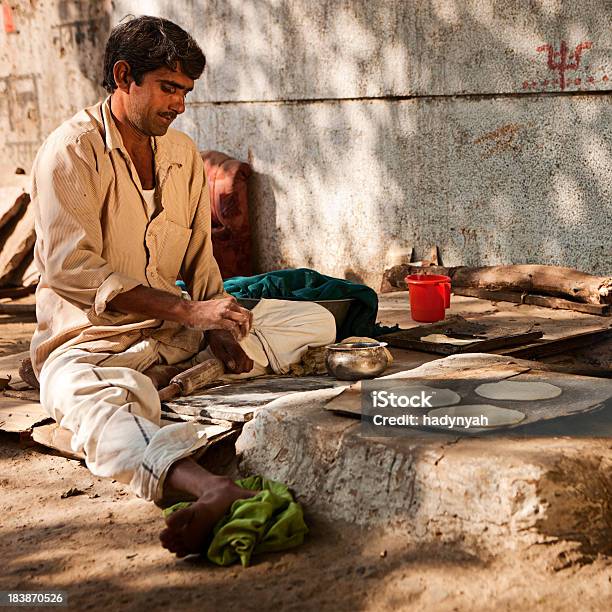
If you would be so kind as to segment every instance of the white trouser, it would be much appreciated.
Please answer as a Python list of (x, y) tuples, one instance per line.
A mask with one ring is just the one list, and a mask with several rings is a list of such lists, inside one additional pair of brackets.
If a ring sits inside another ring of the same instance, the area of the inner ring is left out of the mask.
[[(196, 425), (189, 422), (160, 426), (161, 406), (157, 391), (151, 381), (142, 371), (163, 355), (163, 348), (157, 340), (149, 338), (139, 342), (120, 354), (94, 353), (78, 348), (56, 351), (45, 362), (40, 375), (41, 402), (46, 411), (63, 427), (72, 431), (72, 450), (85, 453), (87, 466), (93, 474), (127, 483), (138, 496), (154, 501), (162, 500), (165, 474), (173, 463), (192, 454), (207, 443)], [(333, 316), (318, 304), (277, 300), (262, 300), (253, 311), (253, 329), (241, 343), (245, 351), (254, 362), (254, 368), (250, 373), (227, 378), (246, 378), (272, 372), (287, 373), (290, 365), (298, 362), (308, 347), (322, 346), (334, 341), (336, 331)], [(208, 348), (197, 356), (198, 361), (210, 356)]]

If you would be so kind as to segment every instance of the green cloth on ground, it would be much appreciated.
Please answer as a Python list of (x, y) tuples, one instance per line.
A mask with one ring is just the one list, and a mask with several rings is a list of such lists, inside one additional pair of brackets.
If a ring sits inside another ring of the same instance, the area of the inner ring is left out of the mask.
[(375, 324), (378, 310), (378, 296), (372, 288), (346, 280), (326, 276), (310, 269), (300, 268), (275, 271), (249, 277), (234, 277), (224, 281), (225, 290), (236, 298), (281, 298), (308, 301), (333, 300), (351, 298), (355, 300), (352, 304), (342, 325), (337, 331), (337, 341), (352, 336), (365, 336), (370, 337), (390, 331), (380, 332)]
[[(227, 566), (239, 560), (244, 568), (249, 565), (251, 556), (263, 553), (285, 550), (302, 544), (308, 529), (304, 521), (302, 508), (294, 500), (286, 485), (258, 476), (252, 476), (235, 482), (242, 488), (261, 491), (252, 498), (234, 501), (229, 513), (224, 516), (213, 529), (213, 538), (208, 548), (207, 556), (210, 561), (222, 566)], [(165, 518), (173, 512), (189, 506), (192, 502), (180, 502), (162, 511)]]

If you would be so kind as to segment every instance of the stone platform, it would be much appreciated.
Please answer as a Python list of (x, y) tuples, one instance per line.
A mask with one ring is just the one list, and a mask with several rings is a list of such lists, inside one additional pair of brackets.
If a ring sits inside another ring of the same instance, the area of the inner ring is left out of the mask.
[(402, 533), (417, 541), (452, 542), (467, 550), (485, 550), (493, 553), (563, 540), (574, 543), (584, 553), (612, 552), (612, 403), (592, 413), (573, 416), (563, 422), (576, 434), (570, 438), (554, 434), (559, 420), (537, 425), (538, 429), (478, 437), (422, 431), (396, 438), (363, 437), (359, 420), (335, 415), (324, 409), (326, 402), (339, 392), (328, 389), (280, 398), (261, 411), (245, 426), (237, 444), (240, 473), (261, 473), (289, 484), (308, 511), (318, 516)]

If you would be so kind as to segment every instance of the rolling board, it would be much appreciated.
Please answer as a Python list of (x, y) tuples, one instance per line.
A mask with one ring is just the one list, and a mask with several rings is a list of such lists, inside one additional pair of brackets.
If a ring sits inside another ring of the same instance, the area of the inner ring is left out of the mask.
[(177, 398), (164, 402), (162, 414), (173, 413), (199, 418), (218, 419), (241, 423), (251, 420), (256, 410), (283, 396), (288, 394), (334, 387), (341, 387), (348, 386), (348, 382), (338, 381), (330, 376), (317, 376), (294, 377), (288, 376), (269, 376), (239, 380), (216, 387), (197, 392), (193, 395)]
[[(463, 353), (492, 351), (511, 346), (524, 345), (532, 342), (542, 337), (544, 332), (528, 330), (510, 333), (497, 324), (468, 321), (460, 317), (456, 317), (432, 324), (424, 325), (379, 336), (378, 340), (387, 342), (392, 347), (415, 350), (444, 355), (450, 355)], [(431, 334), (444, 334), (451, 337), (464, 340), (474, 339), (472, 343), (459, 345), (447, 343), (436, 343), (420, 339)]]

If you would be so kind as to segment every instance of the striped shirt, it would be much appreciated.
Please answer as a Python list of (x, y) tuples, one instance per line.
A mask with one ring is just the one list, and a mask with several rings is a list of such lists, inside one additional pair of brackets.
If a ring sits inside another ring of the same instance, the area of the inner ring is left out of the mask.
[(108, 308), (108, 303), (117, 295), (140, 285), (157, 288), (179, 296), (181, 292), (175, 283), (180, 274), (194, 299), (203, 300), (223, 296), (223, 283), (212, 253), (209, 195), (202, 161), (192, 140), (180, 132), (170, 129), (165, 136), (152, 138), (156, 176), (155, 207), (147, 207), (140, 180), (110, 111), (110, 99), (84, 110), (55, 130), (44, 142), (35, 159), (32, 174), (32, 199), (36, 220), (35, 262), (41, 275), (36, 294), (38, 324), (31, 345), (32, 362), (37, 373), (51, 352), (76, 346), (92, 352), (117, 353), (146, 338), (158, 340), (169, 364), (189, 358), (198, 351), (203, 332), (186, 328), (175, 322), (147, 319), (139, 314), (123, 314)]

